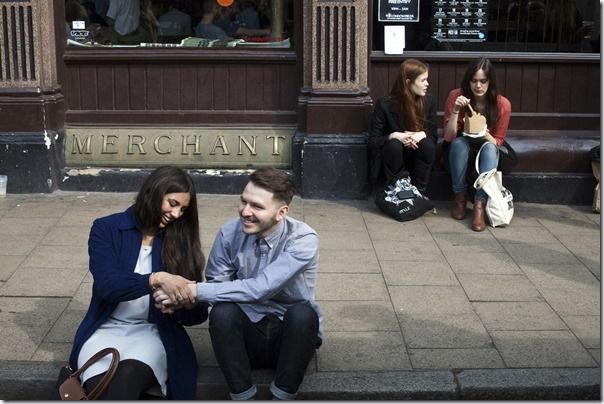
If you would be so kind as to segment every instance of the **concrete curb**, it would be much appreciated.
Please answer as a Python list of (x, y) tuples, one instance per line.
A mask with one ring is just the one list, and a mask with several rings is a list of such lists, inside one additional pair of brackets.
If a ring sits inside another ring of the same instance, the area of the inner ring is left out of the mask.
[[(534, 368), (530, 369), (482, 369), (429, 371), (371, 372), (312, 372), (307, 375), (299, 391), (298, 398), (309, 400), (443, 400), (447, 399), (484, 400), (534, 399), (541, 400), (599, 400), (601, 396), (601, 370), (597, 368)], [(50, 400), (56, 397), (55, 386), (61, 362), (0, 361), (0, 400)], [(201, 368), (198, 380), (198, 398), (204, 400), (215, 400), (228, 399), (227, 388), (219, 368)], [(259, 398), (269, 398), (267, 389), (271, 379), (271, 371), (254, 371), (254, 379), (259, 385)]]

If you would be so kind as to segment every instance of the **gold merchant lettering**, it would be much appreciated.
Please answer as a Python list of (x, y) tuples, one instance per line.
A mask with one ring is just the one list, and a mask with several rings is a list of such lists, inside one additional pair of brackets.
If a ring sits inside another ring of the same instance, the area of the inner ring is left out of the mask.
[(280, 144), (279, 139), (281, 139), (285, 140), (285, 136), (271, 135), (267, 135), (266, 138), (269, 139), (273, 138), (273, 150), (272, 154), (275, 155), (280, 155), (280, 147), (279, 149)]
[(243, 136), (239, 135), (239, 150), (237, 154), (239, 155), (243, 155), (242, 146), (242, 144), (245, 144), (249, 151), (250, 151), (251, 155), (257, 155), (256, 148), (256, 142), (257, 136), (255, 135), (252, 136), (252, 144), (249, 143), (247, 139)]
[(187, 146), (194, 146), (194, 152), (193, 154), (197, 155), (201, 154), (200, 145), (200, 141), (201, 135), (192, 135), (195, 141), (191, 142), (188, 141), (189, 137), (189, 136), (185, 135), (181, 135), (182, 137), (182, 149), (181, 154), (184, 155), (188, 155), (189, 153), (187, 150)]
[(92, 135), (90, 135), (86, 136), (83, 142), (80, 142), (80, 140), (77, 134), (73, 134), (73, 139), (72, 150), (71, 154), (92, 154), (91, 147), (91, 141)]
[[(161, 135), (156, 138), (153, 143), (154, 149), (158, 154), (171, 154), (172, 150), (171, 143), (172, 139), (170, 136), (166, 135)], [(167, 151), (160, 149), (160, 140), (162, 139), (168, 139), (170, 146)]]
[(209, 154), (211, 155), (215, 155), (216, 153), (216, 148), (220, 147), (223, 151), (222, 155), (230, 155), (230, 153), (227, 146), (225, 142), (225, 139), (223, 135), (218, 135), (211, 150)]
[(146, 153), (144, 150), (142, 145), (145, 143), (146, 139), (144, 136), (138, 135), (128, 135), (128, 141), (127, 154), (130, 155), (134, 154), (133, 149), (135, 145), (138, 149), (139, 151), (138, 155), (139, 154), (145, 155)]
[(117, 154), (119, 150), (109, 150), (109, 146), (115, 146), (114, 142), (119, 137), (116, 135), (102, 135), (102, 149), (101, 154)]

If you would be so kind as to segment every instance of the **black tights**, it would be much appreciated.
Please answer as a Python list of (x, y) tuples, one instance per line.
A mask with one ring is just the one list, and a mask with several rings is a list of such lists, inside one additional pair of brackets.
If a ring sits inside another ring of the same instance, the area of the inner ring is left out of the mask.
[[(120, 361), (116, 372), (104, 393), (97, 399), (108, 400), (139, 400), (145, 391), (158, 382), (151, 368), (146, 364), (140, 361), (132, 359), (128, 359)], [(84, 384), (86, 391), (90, 392), (100, 381), (105, 373), (101, 373), (88, 379)]]
[(430, 138), (425, 137), (418, 144), (418, 149), (412, 149), (404, 147), (402, 143), (396, 139), (387, 140), (382, 149), (382, 157), (386, 175), (389, 182), (394, 179), (398, 179), (404, 170), (408, 171), (411, 177), (412, 182), (421, 192), (426, 189), (435, 157), (436, 147), (434, 141)]

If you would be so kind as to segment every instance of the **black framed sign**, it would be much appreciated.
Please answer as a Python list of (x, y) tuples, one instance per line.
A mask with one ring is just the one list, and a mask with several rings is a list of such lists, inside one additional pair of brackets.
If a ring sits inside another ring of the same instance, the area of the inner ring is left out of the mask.
[(419, 0), (378, 0), (378, 21), (383, 22), (419, 22)]
[(487, 0), (467, 0), (463, 1), (455, 0), (437, 0), (433, 2), (432, 27), (432, 37), (440, 41), (459, 42), (482, 42), (487, 40), (487, 27), (488, 15)]

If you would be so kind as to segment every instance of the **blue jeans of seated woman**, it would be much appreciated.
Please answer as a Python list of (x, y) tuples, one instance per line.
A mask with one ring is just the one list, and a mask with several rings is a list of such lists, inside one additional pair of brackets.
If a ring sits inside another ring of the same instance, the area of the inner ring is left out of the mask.
[(235, 400), (245, 400), (253, 398), (256, 393), (256, 386), (252, 383), (251, 368), (275, 368), (275, 378), (270, 387), (270, 391), (276, 398), (284, 400), (293, 400), (302, 381), (307, 367), (320, 341), (317, 336), (319, 324), (317, 314), (309, 304), (303, 303), (296, 304), (288, 309), (281, 320), (276, 315), (269, 315), (254, 324), (236, 303), (223, 302), (214, 305), (210, 313), (209, 329), (213, 347), (217, 361), (224, 375), (230, 390), (231, 398)]
[[(468, 138), (460, 136), (454, 139), (449, 148), (449, 161), (452, 184), (452, 190), (455, 192), (465, 192), (467, 189), (467, 178), (468, 160), (471, 154), (471, 147)], [(482, 150), (480, 154), (479, 169), (480, 173), (485, 172), (497, 167), (498, 161), (498, 150), (496, 145), (492, 143), (488, 143)], [(476, 190), (475, 199), (487, 200), (488, 196), (484, 190)], [(474, 170), (474, 161), (471, 166)]]

